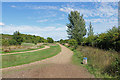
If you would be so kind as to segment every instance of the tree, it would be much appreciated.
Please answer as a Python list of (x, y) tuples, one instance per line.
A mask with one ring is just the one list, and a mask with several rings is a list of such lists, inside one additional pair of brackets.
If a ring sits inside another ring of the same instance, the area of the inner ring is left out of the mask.
[(14, 32), (13, 37), (14, 40), (16, 40), (17, 44), (21, 45), (21, 44), (23, 41), (23, 39), (20, 32), (19, 31), (15, 31), (17, 32)]
[(53, 43), (54, 41), (52, 38), (48, 37), (47, 39), (48, 43)]
[(91, 22), (90, 23), (88, 30), (88, 36), (85, 41), (86, 41), (86, 45), (93, 46), (94, 39), (94, 35), (93, 28)]
[(93, 28), (91, 22), (90, 23), (88, 30), (88, 36), (93, 36), (94, 35)]
[(16, 45), (17, 43), (15, 39), (9, 39), (11, 40), (7, 40), (9, 41), (9, 45)]
[(71, 23), (67, 24), (68, 29), (67, 32), (69, 36), (68, 35), (69, 39), (74, 39), (80, 44), (82, 42), (83, 38), (86, 34), (87, 31), (85, 27), (86, 27), (85, 22), (83, 18), (83, 15), (80, 16), (80, 13), (77, 11), (71, 11), (70, 15), (69, 13), (68, 19), (70, 22)]
[(2, 39), (2, 46), (9, 46), (9, 41), (4, 39)]

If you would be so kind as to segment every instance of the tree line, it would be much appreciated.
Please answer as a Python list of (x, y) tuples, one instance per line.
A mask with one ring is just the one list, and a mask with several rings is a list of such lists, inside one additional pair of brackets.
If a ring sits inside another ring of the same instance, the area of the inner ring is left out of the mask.
[[(118, 27), (114, 27), (103, 33), (99, 34), (97, 34), (95, 35), (93, 31), (92, 23), (90, 22), (88, 30), (86, 27), (85, 21), (82, 14), (81, 16), (80, 13), (77, 11), (71, 11), (69, 15), (68, 14), (68, 19), (70, 23), (66, 25), (68, 29), (67, 28), (67, 32), (69, 40), (66, 42), (68, 43), (75, 48), (77, 48), (77, 45), (89, 46), (96, 47), (103, 49), (109, 50), (110, 49), (118, 51), (120, 51), (120, 26)], [(60, 43), (65, 43), (66, 39), (64, 42), (64, 40), (60, 40)], [(88, 35), (87, 36), (87, 37), (84, 36)]]
[(16, 45), (21, 45), (22, 42), (29, 43), (35, 43), (33, 44), (42, 43), (52, 43), (55, 41), (53, 39), (49, 37), (46, 39), (42, 37), (38, 36), (25, 34), (21, 34), (19, 31), (15, 31), (13, 34), (13, 35), (2, 34), (2, 44), (3, 46)]

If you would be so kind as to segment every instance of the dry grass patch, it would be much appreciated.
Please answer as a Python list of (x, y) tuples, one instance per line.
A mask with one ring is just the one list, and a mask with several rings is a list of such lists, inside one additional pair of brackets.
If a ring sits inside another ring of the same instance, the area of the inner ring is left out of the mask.
[[(118, 67), (116, 64), (116, 59), (119, 59), (120, 58), (119, 53), (111, 50), (112, 51), (106, 51), (101, 49), (85, 46), (78, 46), (78, 47), (75, 51), (74, 49), (73, 62), (74, 63), (78, 65), (81, 65), (87, 68), (89, 72), (90, 72), (96, 76), (98, 79), (98, 77), (100, 78), (104, 78), (102, 77), (107, 78), (114, 77), (118, 76), (116, 70), (120, 70), (116, 68)], [(88, 64), (86, 65), (81, 64), (81, 63), (83, 59), (83, 57), (87, 57), (88, 59)]]

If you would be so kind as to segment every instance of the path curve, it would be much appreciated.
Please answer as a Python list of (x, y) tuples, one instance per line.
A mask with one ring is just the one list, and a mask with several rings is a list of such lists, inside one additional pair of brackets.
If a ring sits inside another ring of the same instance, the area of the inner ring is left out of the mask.
[(88, 69), (83, 68), (82, 66), (78, 66), (71, 64), (71, 60), (73, 53), (73, 52), (64, 46), (59, 44), (61, 47), (61, 52), (55, 56), (50, 58), (45, 59), (41, 61), (34, 62), (29, 64), (26, 64), (18, 66), (6, 68), (2, 69), (3, 73), (2, 77), (11, 78), (94, 78), (94, 76), (90, 74), (87, 70)]
[(29, 52), (33, 52), (45, 49), (50, 48), (49, 46), (45, 46), (45, 47), (40, 49), (27, 51), (21, 52), (8, 53), (4, 54), (0, 54), (0, 55), (4, 55), (15, 54), (25, 53)]

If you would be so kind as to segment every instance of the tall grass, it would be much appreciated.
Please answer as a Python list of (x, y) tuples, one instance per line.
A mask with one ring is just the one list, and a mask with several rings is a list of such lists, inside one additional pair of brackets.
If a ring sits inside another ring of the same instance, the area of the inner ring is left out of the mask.
[[(73, 63), (79, 65), (81, 65), (87, 68), (89, 72), (95, 75), (95, 77), (100, 78), (112, 78), (119, 77), (119, 71), (120, 69), (118, 69), (120, 66), (119, 62), (120, 62), (120, 61), (116, 61), (118, 59), (120, 59), (119, 53), (114, 51), (107, 51), (96, 48), (84, 46), (77, 46), (79, 47), (75, 50), (73, 50), (74, 52), (74, 54), (72, 58), (73, 59)], [(87, 57), (88, 59), (88, 63), (87, 65), (81, 64), (83, 59), (83, 57)]]

